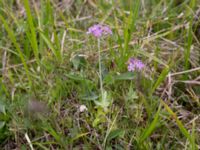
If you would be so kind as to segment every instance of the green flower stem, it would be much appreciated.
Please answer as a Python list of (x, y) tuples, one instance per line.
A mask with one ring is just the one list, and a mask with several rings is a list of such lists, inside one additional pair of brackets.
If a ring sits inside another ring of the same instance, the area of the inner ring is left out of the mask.
[(101, 98), (103, 95), (103, 87), (102, 74), (101, 61), (101, 55), (100, 42), (100, 38), (98, 38), (98, 48), (99, 62), (99, 74), (100, 86), (101, 94)]

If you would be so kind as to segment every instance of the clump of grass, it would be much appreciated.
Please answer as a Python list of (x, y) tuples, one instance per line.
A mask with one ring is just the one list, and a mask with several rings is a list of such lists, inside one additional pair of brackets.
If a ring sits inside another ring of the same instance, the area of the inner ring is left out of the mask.
[[(100, 1), (46, 0), (41, 2), (36, 0), (24, 1), (0, 1), (0, 37), (1, 60), (0, 65), (0, 148), (5, 149), (14, 149), (18, 148), (27, 149), (105, 149), (190, 149), (195, 150), (200, 148), (199, 134), (200, 122), (199, 114), (200, 98), (199, 84), (200, 64), (200, 44), (198, 31), (199, 23), (199, 1), (193, 0), (179, 1), (149, 0), (151, 1), (137, 0)], [(108, 38), (102, 38), (98, 40), (85, 33), (92, 24), (108, 25), (112, 31), (112, 35)]]

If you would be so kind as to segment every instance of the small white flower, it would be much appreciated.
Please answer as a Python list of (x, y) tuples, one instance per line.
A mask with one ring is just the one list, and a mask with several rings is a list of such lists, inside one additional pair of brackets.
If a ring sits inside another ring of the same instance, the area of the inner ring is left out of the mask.
[(84, 105), (80, 105), (79, 110), (81, 112), (87, 111), (88, 110), (86, 106)]
[(182, 18), (183, 15), (184, 17), (184, 13), (183, 12), (181, 13), (176, 17), (178, 18)]
[(163, 19), (165, 20), (164, 21), (168, 20), (170, 18), (167, 17)]
[(189, 21), (188, 23), (185, 24), (185, 28), (188, 29), (189, 29), (190, 25)]

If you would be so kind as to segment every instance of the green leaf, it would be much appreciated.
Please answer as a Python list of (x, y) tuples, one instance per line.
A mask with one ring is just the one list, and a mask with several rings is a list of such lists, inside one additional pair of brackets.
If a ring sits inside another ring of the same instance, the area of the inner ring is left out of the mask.
[(107, 109), (108, 106), (110, 106), (112, 99), (110, 95), (108, 95), (107, 91), (103, 90), (103, 94), (101, 99), (98, 101), (94, 101), (97, 106), (99, 106), (104, 109)]
[(131, 80), (135, 79), (135, 73), (131, 72), (125, 72), (127, 73), (123, 73), (119, 75), (115, 76), (114, 75), (114, 80)]
[(73, 65), (73, 66), (76, 70), (82, 67), (86, 64), (85, 58), (82, 56), (76, 55), (76, 57), (75, 55), (71, 61)]
[(88, 80), (78, 75), (72, 74), (65, 74), (65, 76), (66, 76), (70, 79), (77, 81), (86, 81), (84, 80), (91, 81), (89, 80)]
[(110, 73), (108, 74), (104, 77), (103, 82), (108, 85), (111, 84), (115, 83), (114, 82), (114, 78), (113, 74)]
[(54, 128), (47, 124), (47, 125), (42, 128), (49, 133), (49, 134), (53, 136), (56, 141), (62, 146), (64, 146), (65, 145), (63, 139), (62, 134), (57, 132)]
[(157, 112), (155, 115), (154, 119), (150, 125), (145, 129), (141, 136), (139, 140), (139, 143), (145, 142), (143, 141), (150, 136), (155, 129), (159, 121), (159, 115), (161, 107), (160, 105)]
[(116, 138), (119, 137), (123, 137), (125, 133), (125, 131), (121, 129), (116, 129), (112, 131), (111, 131), (107, 138), (107, 142), (111, 141), (111, 140)]
[(0, 104), (0, 113), (6, 114), (6, 112), (5, 105), (1, 103)]
[(4, 121), (0, 121), (0, 129), (1, 129), (5, 126), (5, 122)]
[(132, 86), (130, 86), (129, 91), (127, 95), (127, 101), (131, 101), (138, 98), (138, 96), (136, 92), (134, 91)]
[(104, 112), (102, 108), (97, 108), (97, 113), (95, 114), (95, 118), (93, 122), (92, 121), (92, 126), (95, 127), (96, 127), (101, 123), (106, 122), (105, 111)]
[(76, 140), (78, 140), (78, 139), (83, 137), (89, 134), (89, 132), (85, 132), (87, 133), (82, 133), (78, 134), (73, 138), (70, 140), (70, 144), (71, 143)]
[(85, 95), (79, 96), (82, 98), (80, 99), (87, 100), (96, 100), (100, 97), (99, 96), (95, 94), (91, 94), (89, 95)]

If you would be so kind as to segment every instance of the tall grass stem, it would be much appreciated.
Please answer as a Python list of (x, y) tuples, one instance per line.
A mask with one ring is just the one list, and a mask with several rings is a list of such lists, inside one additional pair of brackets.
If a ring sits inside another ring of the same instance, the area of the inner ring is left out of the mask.
[(99, 73), (100, 87), (101, 93), (101, 97), (103, 97), (103, 85), (102, 76), (102, 72), (101, 59), (101, 53), (100, 42), (100, 38), (98, 38), (98, 53), (99, 57), (98, 55), (99, 61)]

